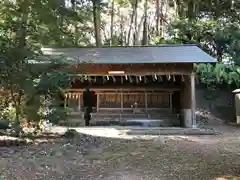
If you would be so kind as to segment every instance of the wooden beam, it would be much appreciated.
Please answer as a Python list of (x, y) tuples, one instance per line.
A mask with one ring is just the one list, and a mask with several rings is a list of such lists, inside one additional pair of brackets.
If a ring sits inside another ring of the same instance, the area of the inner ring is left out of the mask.
[[(114, 87), (110, 88), (91, 88), (91, 90), (96, 91), (109, 91), (113, 92), (130, 91), (136, 92), (134, 91), (147, 91), (151, 92), (155, 91), (168, 92), (172, 92), (178, 90), (180, 90), (180, 88), (166, 88), (168, 87), (164, 88), (155, 88), (157, 87), (151, 88), (153, 87), (145, 88), (125, 88)], [(65, 93), (82, 92), (85, 90), (80, 88), (79, 89), (73, 88), (71, 89), (67, 89), (66, 88)]]
[[(166, 92), (168, 91), (164, 92), (148, 92), (144, 93), (144, 91), (142, 92), (133, 92), (135, 91), (131, 92), (123, 92), (125, 91), (121, 92), (124, 96), (124, 94), (130, 94), (132, 95), (136, 94), (134, 95), (143, 94), (148, 94), (146, 95), (153, 94), (159, 94), (160, 96), (160, 94), (164, 95), (167, 94), (171, 94), (171, 92)], [(101, 95), (102, 94), (110, 94), (108, 95), (112, 94), (116, 94), (118, 92), (112, 92), (114, 91), (108, 92), (100, 92), (102, 91), (96, 93)]]
[[(167, 72), (150, 72), (152, 71), (147, 72), (143, 72), (139, 71), (139, 72), (130, 73), (120, 74), (114, 74), (114, 76), (118, 76), (125, 77), (126, 75), (129, 76), (149, 76), (160, 75), (158, 76), (162, 75), (166, 75), (170, 73), (173, 75), (189, 75), (192, 73), (179, 71)], [(100, 73), (96, 74), (94, 73), (90, 73), (88, 74), (77, 74), (76, 76), (88, 75), (89, 76), (110, 76), (110, 74), (104, 73)]]
[(127, 74), (132, 75), (137, 74), (144, 75), (148, 74), (149, 75), (161, 72), (162, 76), (163, 75), (167, 73), (175, 74), (173, 73), (182, 74), (190, 74), (193, 70), (193, 63), (175, 63), (175, 65), (172, 63), (159, 63), (154, 65), (150, 64), (136, 64), (132, 65), (126, 64), (114, 64), (110, 66), (108, 65), (110, 64), (83, 64), (82, 63), (81, 68), (75, 68), (75, 71), (80, 73), (85, 72), (87, 72), (87, 74), (91, 74), (108, 75), (109, 70), (110, 71), (124, 71), (126, 75)]
[[(132, 108), (109, 108), (105, 107), (107, 108), (99, 108), (99, 112), (101, 110), (123, 110), (121, 111), (126, 110), (132, 110)], [(166, 110), (170, 111), (172, 109), (168, 108), (147, 108), (147, 110)], [(140, 108), (139, 109), (143, 110), (146, 108)]]

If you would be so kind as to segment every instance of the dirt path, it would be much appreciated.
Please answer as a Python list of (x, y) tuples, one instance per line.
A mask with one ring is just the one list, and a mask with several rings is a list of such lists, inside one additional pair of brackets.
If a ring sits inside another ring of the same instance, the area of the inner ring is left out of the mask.
[(41, 180), (81, 180), (155, 180), (209, 180), (213, 180), (225, 176), (231, 176), (240, 177), (240, 140), (236, 129), (231, 131), (225, 129), (222, 136), (179, 137), (175, 136), (169, 137), (160, 137), (147, 140), (139, 139), (124, 139), (92, 137), (84, 135), (77, 137), (72, 141), (64, 139), (58, 139), (51, 143), (47, 143), (25, 147), (5, 148), (0, 148), (0, 173), (4, 180), (32, 180), (36, 179)]

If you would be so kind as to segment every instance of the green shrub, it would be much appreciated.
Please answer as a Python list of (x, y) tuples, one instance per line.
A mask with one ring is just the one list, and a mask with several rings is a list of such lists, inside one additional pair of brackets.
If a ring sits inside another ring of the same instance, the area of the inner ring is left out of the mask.
[(10, 124), (9, 120), (0, 119), (0, 129), (3, 130), (4, 130), (8, 129)]
[(74, 129), (69, 129), (64, 133), (63, 137), (68, 138), (73, 138), (79, 135), (79, 133)]
[(35, 135), (34, 132), (26, 132), (28, 133), (24, 133), (22, 136), (22, 137), (32, 139), (34, 139)]

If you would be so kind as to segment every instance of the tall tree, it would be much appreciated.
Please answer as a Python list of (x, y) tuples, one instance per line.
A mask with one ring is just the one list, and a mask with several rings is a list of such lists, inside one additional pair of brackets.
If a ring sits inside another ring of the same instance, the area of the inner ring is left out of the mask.
[(92, 0), (93, 6), (93, 13), (94, 23), (95, 39), (96, 43), (96, 47), (101, 47), (101, 20), (101, 1), (99, 0)]
[(127, 36), (127, 45), (129, 45), (130, 44), (130, 40), (131, 36), (133, 23), (134, 21), (134, 17), (136, 16), (138, 4), (138, 0), (133, 0), (132, 2), (131, 0), (132, 13), (131, 14), (130, 23)]
[(114, 44), (113, 43), (113, 37), (114, 31), (113, 33), (114, 29), (114, 23), (115, 9), (115, 4), (114, 0), (112, 0), (111, 7), (111, 18), (110, 33), (110, 45)]
[(120, 45), (123, 46), (124, 46), (124, 45), (126, 42), (124, 38), (124, 24), (123, 15), (121, 14), (120, 7), (118, 11), (119, 12), (120, 20)]
[(156, 0), (156, 33), (158, 37), (160, 34), (159, 30), (160, 16), (160, 0)]
[(144, 5), (144, 15), (143, 30), (143, 36), (142, 45), (147, 45), (148, 43), (148, 13), (147, 15), (148, 11), (148, 0), (145, 0)]
[(134, 17), (135, 15), (134, 22), (134, 29), (133, 40), (133, 44), (136, 45), (137, 45), (138, 41), (138, 29), (139, 31), (138, 26), (138, 5), (139, 1), (138, 3), (139, 0), (136, 0), (135, 7), (135, 13)]

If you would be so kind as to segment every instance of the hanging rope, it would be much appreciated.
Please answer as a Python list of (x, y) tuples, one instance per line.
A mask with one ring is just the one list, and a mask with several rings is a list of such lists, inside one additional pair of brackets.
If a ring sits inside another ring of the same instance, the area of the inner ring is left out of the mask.
[(116, 78), (113, 76), (112, 75), (113, 82), (116, 83)]
[(155, 81), (156, 80), (158, 79), (156, 73), (154, 76)]
[(138, 85), (139, 81), (139, 80), (137, 76), (134, 78), (136, 78), (136, 82)]
[(88, 82), (90, 82), (91, 84), (92, 80), (90, 76), (88, 78)]
[(181, 75), (181, 81), (184, 82), (185, 80), (183, 75)]
[(106, 80), (104, 76), (102, 76), (103, 84), (105, 84)]
[(133, 81), (131, 76), (129, 76), (129, 79), (130, 83), (133, 83)]
[(159, 76), (157, 77), (159, 77), (158, 80), (160, 82), (164, 81), (163, 80), (161, 75)]
[(144, 83), (147, 83), (148, 79), (147, 80), (146, 76), (144, 76)]
[(173, 81), (175, 82), (176, 81), (175, 76), (174, 74), (173, 76)]
[(168, 80), (171, 80), (171, 75), (167, 74), (169, 75), (166, 75)]

